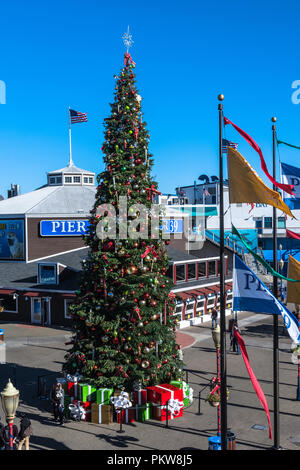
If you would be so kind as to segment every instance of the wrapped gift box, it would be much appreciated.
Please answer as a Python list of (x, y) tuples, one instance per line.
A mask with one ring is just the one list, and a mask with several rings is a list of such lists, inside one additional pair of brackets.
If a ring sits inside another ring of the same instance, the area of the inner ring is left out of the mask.
[(73, 397), (71, 397), (65, 394), (64, 397), (64, 415), (66, 418), (70, 418), (70, 413), (69, 406), (73, 401)]
[(103, 388), (101, 389), (97, 389), (96, 392), (96, 397), (95, 402), (98, 404), (102, 404), (109, 405), (110, 403), (110, 398), (112, 397), (113, 393), (113, 388)]
[(142, 405), (137, 405), (133, 406), (135, 413), (135, 420), (140, 422), (144, 422), (150, 419), (151, 419), (152, 415), (151, 410), (152, 410), (151, 403), (147, 403)]
[(182, 403), (182, 407), (179, 413), (173, 414), (169, 412), (168, 418), (172, 419), (180, 417), (183, 415), (183, 390), (173, 385), (169, 384), (163, 384), (150, 387), (147, 387), (147, 391), (148, 401), (152, 403), (152, 416), (153, 418), (161, 421), (165, 421), (167, 417), (166, 410), (166, 405), (169, 400), (178, 400), (179, 403)]
[(79, 385), (80, 376), (78, 375), (73, 375), (68, 374), (66, 377), (67, 383), (65, 392), (66, 392), (68, 396), (74, 397), (75, 399), (79, 399), (79, 389), (78, 385)]
[(172, 381), (171, 380), (170, 385), (173, 385), (181, 389), (183, 389), (183, 405), (184, 407), (188, 406), (192, 403), (193, 399), (193, 390), (190, 386), (190, 385), (183, 381)]
[(112, 405), (108, 404), (102, 404), (92, 403), (91, 406), (91, 421), (92, 423), (103, 424), (109, 424), (113, 422), (113, 409)]
[(140, 390), (132, 392), (132, 400), (134, 404), (139, 405), (143, 405), (147, 403), (147, 390), (145, 389), (141, 389), (143, 390)]
[(80, 401), (85, 402), (96, 402), (96, 394), (97, 390), (96, 387), (90, 385), (85, 383), (78, 383), (78, 395), (77, 397)]
[(78, 406), (78, 405), (84, 408), (85, 410), (85, 418), (84, 420), (88, 422), (91, 422), (91, 403), (89, 402), (85, 402), (78, 400), (73, 400), (72, 403), (74, 406)]
[(113, 410), (114, 420), (119, 423), (120, 423), (121, 418), (122, 416), (122, 423), (126, 423), (125, 424), (131, 423), (135, 421), (135, 409), (133, 408), (127, 408), (125, 409), (121, 409), (120, 412), (115, 409)]

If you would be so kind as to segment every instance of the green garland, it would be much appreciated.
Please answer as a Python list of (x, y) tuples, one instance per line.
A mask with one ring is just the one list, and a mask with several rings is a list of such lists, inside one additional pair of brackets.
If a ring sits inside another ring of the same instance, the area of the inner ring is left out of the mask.
[(283, 144), (293, 148), (298, 149), (300, 150), (300, 147), (298, 146), (293, 145), (277, 139), (277, 144)]
[(232, 234), (237, 236), (242, 243), (252, 256), (264, 266), (267, 270), (269, 272), (274, 276), (281, 279), (285, 280), (289, 282), (300, 282), (300, 280), (296, 280), (288, 278), (281, 274), (277, 272), (271, 267), (267, 261), (263, 259), (263, 258), (250, 248), (250, 246), (245, 242), (236, 228), (232, 225)]

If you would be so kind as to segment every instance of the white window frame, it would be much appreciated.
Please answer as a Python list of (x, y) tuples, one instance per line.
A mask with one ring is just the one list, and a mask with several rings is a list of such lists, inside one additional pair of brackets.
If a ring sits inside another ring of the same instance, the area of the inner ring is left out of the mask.
[(68, 314), (68, 303), (74, 303), (74, 300), (70, 298), (65, 298), (64, 301), (64, 318), (70, 320), (68, 319), (72, 319), (73, 318), (69, 315)]
[[(12, 313), (19, 313), (18, 310), (18, 297), (19, 297), (17, 293), (16, 297), (15, 302), (16, 300), (16, 310), (8, 310), (4, 309), (3, 312)], [(1, 294), (4, 295), (9, 295), (13, 296), (15, 294)]]
[[(38, 263), (38, 269), (37, 280), (39, 284), (45, 284), (54, 285), (52, 284), (58, 285), (59, 283), (59, 275), (58, 264), (56, 263)], [(56, 281), (55, 283), (51, 282), (46, 282), (41, 279), (41, 266), (49, 266), (54, 267), (55, 271), (55, 277)]]

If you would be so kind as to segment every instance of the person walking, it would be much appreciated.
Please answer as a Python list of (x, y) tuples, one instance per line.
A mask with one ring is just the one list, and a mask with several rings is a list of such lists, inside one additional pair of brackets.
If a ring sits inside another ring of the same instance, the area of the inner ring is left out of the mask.
[(29, 443), (30, 437), (32, 434), (32, 427), (31, 422), (27, 416), (26, 417), (25, 413), (21, 413), (20, 416), (21, 419), (20, 424), (20, 430), (18, 436), (19, 443), (18, 446), (18, 450), (22, 450), (23, 445), (25, 442), (25, 450), (29, 450)]
[(62, 425), (64, 424), (64, 391), (62, 387), (61, 383), (57, 383), (53, 385), (51, 393), (51, 399), (53, 407), (53, 412), (55, 421), (59, 421), (61, 426)]
[(218, 312), (217, 312), (216, 308), (213, 308), (211, 315), (212, 325), (212, 329), (214, 329), (217, 325)]
[(234, 331), (235, 329), (238, 333), (240, 332), (236, 322), (235, 320), (232, 324), (232, 329), (230, 334), (232, 351), (238, 353), (236, 354), (240, 354), (240, 350), (238, 342), (236, 336), (234, 335)]

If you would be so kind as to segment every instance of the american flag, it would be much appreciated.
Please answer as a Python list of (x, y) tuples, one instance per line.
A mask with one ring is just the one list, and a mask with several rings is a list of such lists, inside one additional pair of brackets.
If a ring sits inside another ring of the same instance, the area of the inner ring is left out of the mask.
[(83, 122), (87, 122), (88, 121), (87, 117), (87, 113), (83, 113), (70, 109), (70, 114), (71, 124)]
[(205, 196), (210, 196), (210, 195), (209, 191), (205, 188), (204, 187), (204, 191), (203, 191)]
[(239, 144), (230, 141), (226, 139), (222, 139), (222, 151), (223, 153), (227, 153), (228, 149), (228, 147), (235, 149), (237, 149), (238, 145)]

